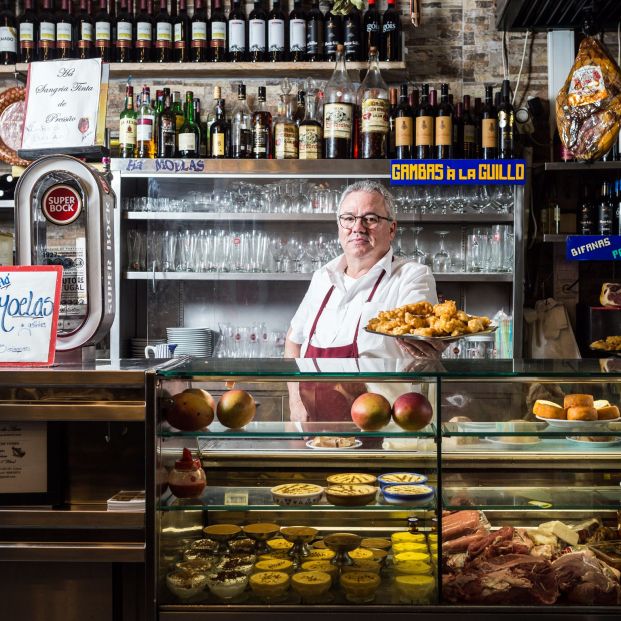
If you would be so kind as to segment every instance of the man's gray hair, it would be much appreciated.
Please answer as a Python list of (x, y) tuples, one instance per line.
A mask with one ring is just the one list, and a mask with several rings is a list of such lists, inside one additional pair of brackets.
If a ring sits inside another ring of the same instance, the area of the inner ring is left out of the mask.
[(388, 217), (393, 221), (395, 220), (395, 199), (391, 192), (380, 182), (371, 180), (361, 180), (349, 185), (343, 192), (340, 198), (336, 214), (338, 220), (341, 207), (347, 196), (354, 192), (378, 193), (383, 199), (386, 212)]

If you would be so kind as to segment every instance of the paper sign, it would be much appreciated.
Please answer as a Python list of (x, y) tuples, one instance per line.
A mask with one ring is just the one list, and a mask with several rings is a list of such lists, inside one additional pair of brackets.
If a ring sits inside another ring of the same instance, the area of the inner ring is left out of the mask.
[(97, 130), (100, 119), (100, 95), (102, 80), (102, 66), (101, 59), (81, 59), (30, 63), (28, 73), (26, 103), (26, 111), (21, 150), (62, 149), (94, 146), (102, 134)]
[(43, 493), (48, 491), (47, 486), (48, 482), (47, 473), (48, 468), (47, 453), (47, 423), (17, 423), (1, 422), (0, 427), (0, 494), (16, 494)]
[(54, 359), (62, 277), (62, 266), (5, 266), (0, 268), (0, 366), (48, 366), (54, 363)]

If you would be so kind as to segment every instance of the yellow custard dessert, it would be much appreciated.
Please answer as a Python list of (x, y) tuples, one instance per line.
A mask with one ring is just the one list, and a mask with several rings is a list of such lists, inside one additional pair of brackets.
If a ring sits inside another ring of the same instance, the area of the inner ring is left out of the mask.
[(331, 576), (327, 573), (319, 571), (303, 571), (293, 575), (291, 579), (292, 589), (304, 599), (308, 601), (309, 599), (316, 598), (324, 594), (330, 589), (332, 582)]
[(428, 553), (414, 552), (403, 552), (393, 556), (393, 562), (397, 573), (404, 574), (430, 575), (432, 571), (429, 554)]
[(289, 574), (293, 573), (293, 562), (289, 560), (285, 559), (274, 559), (270, 560), (262, 560), (258, 561), (255, 565), (255, 571), (258, 572), (265, 571), (269, 571), (284, 572)]
[(327, 477), (327, 482), (331, 485), (355, 485), (364, 484), (371, 485), (375, 484), (377, 480), (376, 476), (364, 473), (339, 473)]
[(356, 572), (366, 572), (378, 574), (380, 573), (380, 565), (377, 561), (366, 559), (355, 560), (353, 565), (343, 566), (342, 573)]
[(329, 575), (333, 581), (336, 581), (339, 571), (337, 566), (326, 560), (313, 560), (302, 563), (301, 569), (306, 572), (320, 572), (325, 573)]
[(422, 533), (411, 533), (407, 531), (402, 532), (398, 532), (391, 535), (391, 540), (392, 544), (406, 542), (418, 543), (422, 543), (426, 541), (425, 535)]
[(268, 553), (260, 555), (258, 558), (259, 561), (272, 560), (284, 559), (288, 559), (288, 553), (285, 549), (280, 551), (275, 551)]
[(365, 559), (369, 560), (373, 558), (373, 554), (370, 550), (360, 547), (353, 550), (348, 553), (349, 557), (353, 560), (360, 560)]
[(381, 580), (377, 574), (368, 572), (351, 572), (340, 575), (340, 584), (343, 589), (348, 600), (354, 603), (364, 603), (373, 601), (376, 592), (380, 584)]
[(293, 547), (293, 543), (290, 542), (283, 538), (274, 538), (276, 539), (271, 539), (267, 541), (268, 547), (273, 551), (287, 551)]
[(429, 533), (428, 538), (430, 542), (433, 542), (437, 544), (438, 537), (437, 533)]
[(388, 553), (386, 550), (380, 549), (370, 549), (373, 554), (373, 560), (377, 562), (381, 565), (385, 565), (387, 557), (388, 557)]
[(335, 557), (335, 552), (331, 550), (327, 549), (310, 549), (306, 560), (330, 560)]
[(281, 597), (287, 591), (290, 581), (290, 576), (284, 572), (274, 571), (258, 572), (250, 576), (250, 584), (252, 591), (260, 597), (265, 599)]
[(398, 554), (404, 552), (420, 552), (427, 553), (428, 548), (426, 543), (403, 542), (401, 543), (395, 543), (392, 547), (393, 554)]
[(327, 547), (323, 539), (319, 539), (321, 540), (316, 541), (311, 544), (311, 547), (315, 549), (326, 549)]
[(402, 575), (395, 577), (395, 584), (401, 603), (420, 604), (426, 604), (430, 603), (434, 593), (435, 587), (435, 580), (432, 576), (414, 575)]
[(375, 537), (371, 537), (367, 538), (363, 538), (361, 542), (360, 547), (365, 548), (369, 548), (385, 550), (389, 549), (391, 546), (391, 541), (385, 538)]

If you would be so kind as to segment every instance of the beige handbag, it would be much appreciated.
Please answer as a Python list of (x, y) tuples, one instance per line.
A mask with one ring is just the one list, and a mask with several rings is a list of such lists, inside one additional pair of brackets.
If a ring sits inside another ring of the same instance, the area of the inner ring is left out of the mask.
[(524, 308), (524, 315), (526, 334), (526, 348), (525, 357), (533, 359), (581, 359), (580, 353), (565, 306), (561, 303), (552, 298), (543, 300), (536, 301), (534, 309)]

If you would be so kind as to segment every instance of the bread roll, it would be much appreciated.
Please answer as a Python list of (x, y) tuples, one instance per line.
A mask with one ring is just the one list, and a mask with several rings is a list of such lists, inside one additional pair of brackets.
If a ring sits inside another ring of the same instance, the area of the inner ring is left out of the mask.
[(583, 407), (594, 408), (594, 400), (592, 395), (578, 394), (571, 394), (565, 396), (564, 401), (564, 408)]
[(597, 413), (597, 418), (600, 420), (609, 420), (617, 418), (621, 415), (618, 407), (614, 405), (610, 405), (596, 409)]
[(571, 407), (567, 409), (567, 420), (589, 421), (593, 421), (598, 420), (598, 415), (596, 409), (592, 407), (579, 406), (577, 407)]
[(533, 407), (533, 413), (541, 418), (556, 419), (566, 419), (565, 409), (553, 402), (544, 400), (537, 400)]

